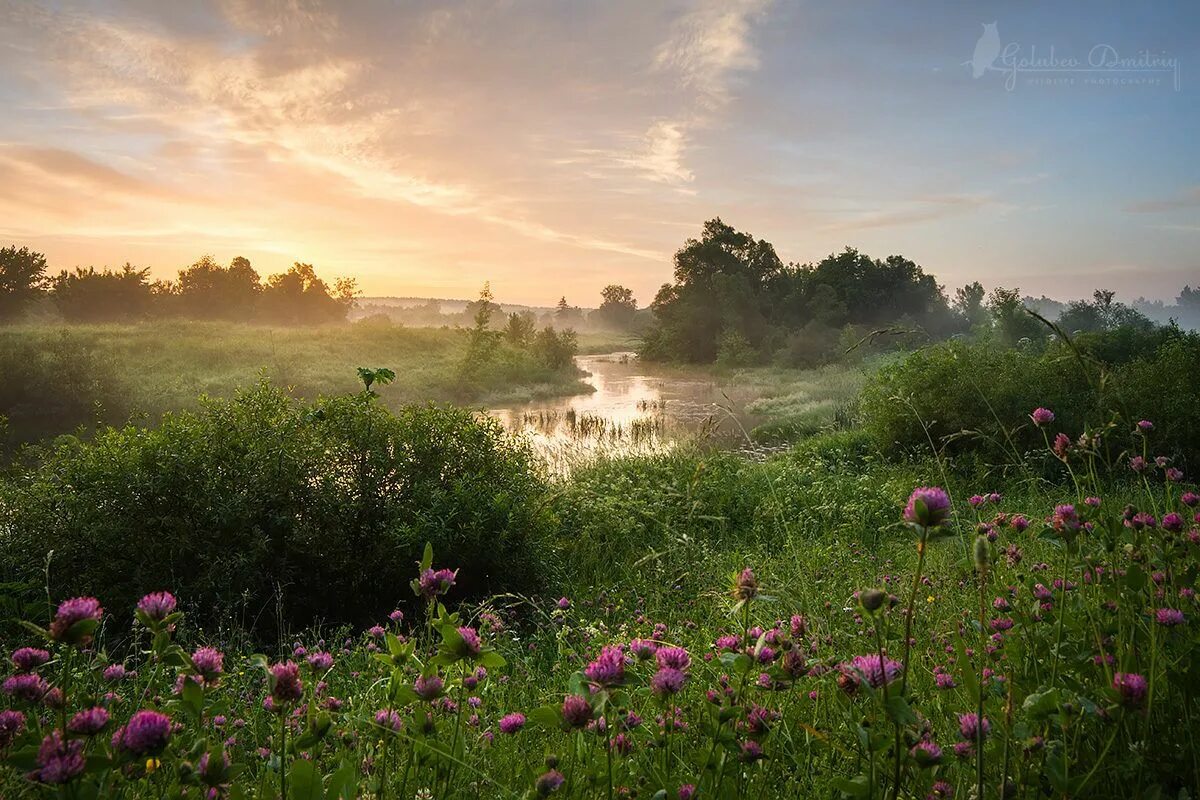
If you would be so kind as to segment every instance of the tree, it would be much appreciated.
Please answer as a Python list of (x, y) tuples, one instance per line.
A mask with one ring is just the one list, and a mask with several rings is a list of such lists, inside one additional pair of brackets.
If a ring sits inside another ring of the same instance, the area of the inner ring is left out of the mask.
[(989, 316), (984, 304), (986, 292), (982, 284), (977, 281), (968, 284), (956, 290), (955, 297), (952, 307), (955, 313), (962, 317), (968, 328), (973, 329), (988, 322)]
[(622, 286), (613, 284), (604, 288), (601, 293), (602, 301), (596, 313), (600, 323), (608, 327), (624, 330), (632, 327), (637, 311), (637, 302), (633, 296), (632, 290)]
[(559, 324), (565, 326), (577, 323), (582, 320), (582, 313), (579, 307), (569, 306), (564, 295), (557, 304), (554, 314), (555, 321)]
[(504, 332), (505, 340), (517, 347), (524, 347), (530, 344), (536, 330), (536, 318), (532, 312), (524, 311), (519, 313), (515, 312), (509, 314)]
[(498, 307), (494, 302), (489, 282), (485, 282), (480, 292), (478, 300), (472, 304), (475, 308), (474, 325), (469, 333), (467, 350), (460, 368), (460, 378), (471, 381), (482, 368), (492, 360), (496, 348), (502, 333), (490, 330), (491, 317)]
[(76, 268), (73, 272), (64, 271), (52, 280), (51, 297), (64, 318), (71, 322), (106, 322), (136, 320), (144, 318), (150, 313), (154, 299), (148, 278), (149, 268), (136, 268), (127, 263), (120, 271)]
[(235, 257), (229, 267), (225, 269), (211, 257), (207, 255), (178, 273), (178, 279), (169, 291), (175, 298), (176, 311), (184, 316), (201, 319), (225, 319), (245, 321), (253, 315), (262, 291), (259, 275), (244, 257)]
[(570, 366), (577, 351), (577, 338), (575, 332), (571, 330), (556, 331), (552, 326), (548, 326), (539, 332), (534, 339), (531, 348), (536, 359), (546, 368), (556, 371), (564, 369)]
[(17, 249), (15, 245), (0, 249), (0, 322), (10, 321), (20, 314), (27, 305), (41, 297), (48, 284), (46, 273), (48, 266), (45, 256), (26, 247)]
[(271, 276), (262, 292), (260, 307), (263, 314), (269, 320), (290, 324), (344, 321), (355, 300), (357, 289), (354, 279), (343, 278), (336, 281), (332, 293), (327, 283), (316, 275), (314, 267), (310, 264), (295, 262), (288, 272)]
[(1000, 341), (1009, 346), (1014, 346), (1027, 342), (1041, 341), (1046, 335), (1046, 327), (1027, 312), (1019, 289), (1007, 289), (996, 286), (989, 296), (987, 307), (995, 323), (995, 329)]

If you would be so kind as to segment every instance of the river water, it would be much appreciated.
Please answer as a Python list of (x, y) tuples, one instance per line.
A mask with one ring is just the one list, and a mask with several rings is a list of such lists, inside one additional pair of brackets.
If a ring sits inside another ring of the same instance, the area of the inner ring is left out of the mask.
[(576, 357), (576, 363), (594, 391), (586, 394), (533, 401), (488, 410), (512, 433), (527, 437), (539, 453), (564, 467), (577, 459), (599, 454), (644, 453), (668, 450), (684, 440), (700, 439), (709, 444), (734, 449), (761, 450), (749, 444), (747, 432), (760, 420), (740, 409), (714, 380), (673, 368), (642, 364), (633, 353), (620, 352)]

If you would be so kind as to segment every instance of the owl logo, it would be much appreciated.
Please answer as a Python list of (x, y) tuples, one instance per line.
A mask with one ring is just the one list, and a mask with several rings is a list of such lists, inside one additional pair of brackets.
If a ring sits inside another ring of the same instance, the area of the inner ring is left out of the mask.
[(964, 66), (970, 66), (974, 78), (978, 79), (992, 66), (1000, 52), (1002, 47), (997, 28), (997, 22), (983, 24), (984, 31), (976, 43), (972, 59), (964, 63)]

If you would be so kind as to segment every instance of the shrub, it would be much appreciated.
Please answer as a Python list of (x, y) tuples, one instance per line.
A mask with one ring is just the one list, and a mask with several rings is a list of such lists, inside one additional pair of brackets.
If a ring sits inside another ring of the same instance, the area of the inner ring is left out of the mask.
[(41, 463), (0, 486), (0, 523), (7, 531), (0, 548), (12, 580), (36, 579), (46, 552), (54, 551), (49, 583), (59, 594), (102, 592), (115, 607), (128, 606), (144, 592), (172, 585), (186, 604), (205, 609), (203, 623), (234, 619), (259, 632), (271, 630), (277, 610), (284, 624), (359, 620), (388, 611), (427, 540), (472, 578), (459, 583), (464, 595), (535, 588), (551, 568), (540, 546), (548, 528), (543, 485), (524, 446), (503, 436), (498, 424), (464, 410), (435, 406), (410, 406), (392, 414), (363, 394), (302, 404), (264, 383), (229, 400), (206, 400), (199, 411), (167, 414), (158, 428), (105, 429), (90, 443), (62, 442)]

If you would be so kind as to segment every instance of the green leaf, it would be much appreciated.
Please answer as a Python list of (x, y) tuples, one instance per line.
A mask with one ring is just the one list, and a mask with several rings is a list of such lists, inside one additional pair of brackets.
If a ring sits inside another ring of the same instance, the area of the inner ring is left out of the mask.
[(503, 656), (495, 650), (484, 650), (479, 657), (479, 662), (486, 668), (490, 670), (503, 668), (507, 663)]
[(431, 542), (427, 542), (424, 549), (422, 558), (419, 566), (421, 572), (431, 568), (434, 555), (433, 548)]
[(852, 779), (848, 779), (843, 777), (835, 777), (832, 782), (834, 787), (840, 791), (846, 796), (857, 798), (867, 797), (870, 791), (868, 776), (860, 775)]
[(353, 800), (357, 792), (357, 775), (354, 765), (350, 763), (345, 763), (330, 776), (326, 788), (326, 796), (331, 800)]
[(549, 729), (558, 729), (562, 723), (561, 707), (554, 705), (544, 705), (529, 712), (526, 719), (532, 724)]
[(289, 800), (323, 800), (324, 795), (321, 777), (315, 765), (310, 761), (298, 758), (293, 763), (289, 773)]
[(887, 712), (890, 718), (897, 724), (903, 726), (908, 726), (917, 724), (918, 720), (915, 714), (911, 709), (904, 697), (897, 695), (893, 695), (888, 697), (886, 705)]

